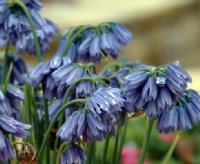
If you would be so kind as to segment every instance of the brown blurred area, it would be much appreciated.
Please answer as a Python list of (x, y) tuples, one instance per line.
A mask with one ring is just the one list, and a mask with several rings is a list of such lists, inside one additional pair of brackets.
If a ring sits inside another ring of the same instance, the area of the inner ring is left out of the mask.
[[(43, 0), (44, 4), (44, 8), (42, 11), (42, 15), (54, 21), (60, 28), (61, 32), (71, 26), (81, 24), (96, 24), (107, 21), (115, 21), (124, 23), (133, 34), (134, 36), (134, 41), (124, 48), (121, 56), (126, 57), (132, 60), (139, 60), (146, 63), (158, 65), (171, 62), (175, 60), (179, 60), (183, 66), (187, 67), (187, 70), (195, 76), (196, 80), (200, 81), (199, 75), (200, 71), (200, 0), (145, 0), (141, 1), (125, 0)], [(58, 38), (52, 43), (52, 47), (50, 51), (46, 53), (48, 58), (55, 52), (58, 42)], [(25, 57), (28, 59), (33, 59), (28, 56)]]

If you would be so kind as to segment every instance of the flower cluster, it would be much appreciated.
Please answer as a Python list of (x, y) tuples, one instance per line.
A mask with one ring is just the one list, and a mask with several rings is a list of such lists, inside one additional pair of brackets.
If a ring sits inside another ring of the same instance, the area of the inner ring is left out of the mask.
[(1, 110), (0, 115), (0, 141), (1, 139), (0, 146), (0, 160), (5, 162), (14, 158), (14, 152), (12, 148), (11, 144), (8, 139), (3, 135), (8, 134), (12, 134), (18, 137), (24, 138), (30, 135), (29, 132), (25, 131), (28, 129), (30, 129), (30, 126), (19, 121), (18, 122), (20, 115), (20, 101), (24, 99), (24, 97), (23, 92), (14, 86), (8, 85), (7, 90), (6, 88), (6, 92), (5, 96), (1, 89), (0, 92), (0, 106)]
[(186, 90), (183, 94), (179, 96), (176, 105), (172, 106), (168, 111), (163, 113), (159, 116), (158, 123), (158, 131), (161, 132), (166, 132), (164, 133), (173, 132), (179, 130), (187, 130), (192, 128), (196, 123), (200, 121), (200, 97), (198, 93), (196, 91), (189, 89), (190, 90)]
[[(88, 28), (84, 27), (82, 27), (86, 29), (82, 31), (82, 32), (80, 37), (75, 38), (73, 42), (70, 47), (74, 49), (74, 52), (76, 52), (76, 61), (80, 61), (98, 63), (100, 62), (102, 56), (106, 57), (110, 54), (112, 58), (116, 59), (118, 56), (122, 45), (126, 45), (128, 43), (132, 40), (132, 36), (130, 32), (121, 24), (117, 23), (103, 23), (96, 27), (88, 26)], [(65, 34), (67, 39), (68, 38), (74, 33), (70, 31)]]
[(77, 141), (83, 138), (84, 141), (90, 141), (103, 140), (106, 133), (112, 133), (114, 130), (115, 126), (117, 123), (117, 119), (115, 115), (119, 112), (120, 112), (124, 109), (122, 109), (124, 100), (122, 98), (120, 92), (120, 90), (116, 88), (100, 88), (90, 97), (85, 106), (76, 111), (75, 111), (68, 117), (67, 117), (66, 121), (62, 126), (57, 133), (58, 136), (63, 140), (69, 143), (72, 143)]
[[(29, 21), (25, 11), (24, 10), (19, 4), (14, 1), (13, 2), (11, 1), (1, 0), (0, 5), (1, 10), (0, 11), (0, 46), (4, 46), (8, 38), (11, 42), (11, 44), (16, 46), (16, 50), (21, 53), (23, 53), (27, 52), (31, 54), (35, 54), (35, 45), (33, 35)], [(57, 28), (50, 20), (42, 18), (39, 13), (40, 8), (41, 10), (42, 4), (37, 0), (23, 0), (24, 4), (27, 8), (33, 20), (33, 25), (35, 26), (36, 30), (36, 34), (39, 41), (39, 44), (42, 51), (44, 51), (48, 49), (48, 43), (54, 38), (56, 34)]]
[(165, 66), (148, 68), (144, 67), (140, 67), (127, 76), (125, 78), (125, 82), (123, 90), (124, 97), (126, 98), (126, 107), (133, 111), (144, 110), (148, 117), (155, 117), (168, 110), (168, 108), (172, 106), (175, 101), (176, 103), (177, 97), (187, 88), (187, 83), (192, 81), (191, 78), (179, 64), (179, 62), (175, 62)]

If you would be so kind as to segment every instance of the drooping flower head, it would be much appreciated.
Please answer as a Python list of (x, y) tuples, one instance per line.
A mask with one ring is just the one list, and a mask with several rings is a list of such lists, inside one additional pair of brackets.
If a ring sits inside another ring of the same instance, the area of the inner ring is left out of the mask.
[(159, 132), (166, 132), (164, 133), (172, 132), (180, 130), (186, 130), (191, 129), (194, 125), (198, 123), (200, 119), (200, 98), (199, 94), (195, 91), (191, 89), (187, 90), (182, 94), (182, 95), (178, 97), (178, 102), (167, 111), (163, 113), (159, 116), (158, 123), (158, 127), (157, 127)]
[(80, 46), (78, 46), (78, 54), (80, 59), (84, 61), (90, 61), (96, 63), (100, 62), (102, 55), (106, 56), (111, 55), (112, 58), (116, 59), (118, 56), (122, 45), (126, 45), (128, 43), (132, 40), (132, 36), (130, 32), (128, 31), (126, 27), (121, 24), (115, 23), (103, 23), (105, 24), (100, 24), (97, 28), (97, 30), (91, 30), (86, 32), (81, 41)]
[(71, 145), (65, 150), (64, 151), (61, 156), (60, 163), (61, 164), (85, 164), (86, 162), (86, 158), (87, 158), (85, 153), (83, 149), (77, 145)]
[(26, 131), (32, 127), (28, 125), (20, 122), (19, 120), (20, 114), (20, 108), (19, 110), (20, 104), (20, 100), (23, 100), (24, 96), (22, 91), (15, 87), (11, 85), (8, 85), (6, 90), (6, 94), (4, 96), (4, 93), (0, 90), (0, 138), (0, 160), (4, 162), (6, 162), (8, 160), (12, 160), (14, 157), (14, 153), (11, 145), (7, 138), (4, 137), (4, 134), (12, 134), (18, 137), (24, 138), (30, 135), (30, 133)]
[(132, 73), (125, 77), (125, 82), (123, 92), (126, 102), (127, 108), (133, 111), (144, 110), (148, 117), (157, 116), (168, 109), (176, 100), (179, 95), (185, 90), (187, 86), (187, 82), (191, 82), (192, 80), (185, 70), (179, 65), (179, 62), (175, 62), (165, 66), (157, 67), (142, 67), (137, 69)]
[(100, 88), (91, 96), (85, 105), (86, 106), (81, 106), (78, 108), (76, 107), (70, 116), (67, 117), (65, 122), (61, 127), (57, 133), (58, 136), (63, 140), (69, 143), (75, 142), (77, 141), (82, 137), (83, 140), (87, 142), (88, 141), (94, 141), (98, 140), (99, 141), (103, 140), (106, 133), (112, 133), (114, 129), (117, 122), (117, 117), (115, 116), (117, 113), (122, 111), (122, 108), (124, 100), (122, 99), (120, 94), (120, 90), (115, 88)]
[[(1, 0), (0, 5), (1, 10), (0, 11), (0, 46), (4, 46), (6, 43), (6, 39), (10, 39), (12, 45), (15, 45), (18, 52), (23, 53), (27, 52), (31, 54), (35, 54), (35, 46), (33, 36), (33, 34), (31, 30), (31, 27), (27, 18), (27, 17), (21, 7), (11, 1)], [(24, 3), (28, 9), (33, 20), (33, 23), (36, 29), (36, 34), (39, 41), (39, 44), (42, 51), (43, 52), (48, 49), (48, 45), (51, 40), (56, 36), (57, 27), (49, 20), (41, 17), (38, 10), (42, 7), (41, 3), (39, 1), (35, 0), (24, 0)]]
[[(78, 37), (74, 39), (73, 43), (70, 45), (74, 45), (74, 46), (76, 53), (76, 62), (80, 61), (87, 62), (99, 63), (101, 60), (102, 56), (107, 57), (109, 54), (112, 58), (116, 59), (118, 57), (119, 53), (121, 50), (122, 45), (126, 45), (128, 43), (132, 40), (132, 36), (130, 32), (128, 31), (126, 27), (121, 24), (115, 23), (103, 23), (96, 27), (90, 26), (89, 26)], [(69, 38), (72, 32), (73, 28), (72, 28), (71, 32), (70, 29), (67, 33), (63, 34), (66, 35), (66, 38)]]

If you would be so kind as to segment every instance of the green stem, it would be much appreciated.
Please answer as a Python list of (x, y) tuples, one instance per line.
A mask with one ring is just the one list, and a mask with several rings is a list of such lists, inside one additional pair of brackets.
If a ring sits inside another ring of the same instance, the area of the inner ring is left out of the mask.
[(118, 158), (117, 162), (118, 160), (118, 163), (120, 163), (120, 159), (123, 147), (124, 144), (127, 131), (128, 124), (128, 120), (126, 117), (124, 128), (122, 135), (120, 144), (118, 154), (117, 156)]
[[(56, 137), (54, 145), (53, 154), (52, 163), (55, 163), (56, 158), (57, 154), (56, 150), (58, 146), (59, 140), (59, 138), (56, 134)], [(62, 114), (62, 116), (60, 120), (59, 119), (58, 128), (59, 130), (63, 122), (64, 118), (64, 114)]]
[(6, 77), (5, 82), (3, 85), (3, 90), (4, 96), (6, 94), (8, 83), (9, 85), (10, 77), (12, 72), (13, 64), (11, 64)]
[(143, 140), (143, 143), (140, 156), (138, 163), (139, 164), (143, 164), (144, 162), (145, 157), (148, 146), (149, 140), (151, 133), (154, 122), (154, 119), (147, 119), (146, 121), (145, 132)]
[(163, 162), (163, 164), (165, 164), (169, 163), (169, 161), (171, 157), (172, 153), (173, 153), (178, 141), (180, 138), (180, 134), (177, 134), (171, 146), (170, 147), (170, 148), (167, 153), (167, 154), (164, 159)]
[(67, 146), (67, 145), (68, 144), (64, 143), (59, 147), (58, 154), (56, 160), (56, 164), (59, 164), (60, 158), (63, 151)]
[(45, 147), (46, 143), (48, 140), (49, 134), (50, 136), (51, 131), (54, 126), (55, 122), (56, 122), (58, 117), (64, 112), (66, 108), (72, 105), (79, 103), (85, 104), (86, 103), (86, 99), (76, 99), (74, 100), (73, 100), (65, 104), (56, 114), (52, 120), (45, 134), (41, 147), (38, 154), (38, 163), (41, 163), (41, 159), (44, 147)]
[[(48, 128), (49, 124), (49, 120), (48, 107), (48, 102), (44, 97), (44, 102), (45, 116), (45, 132)], [(49, 163), (50, 163), (50, 137), (48, 137), (46, 143), (46, 162)]]
[(3, 66), (2, 79), (2, 84), (4, 84), (6, 79), (6, 73), (7, 75), (6, 69), (7, 71), (8, 57), (9, 53), (10, 39), (8, 39), (6, 44), (4, 56)]
[(118, 125), (117, 128), (117, 135), (116, 136), (114, 149), (113, 153), (112, 164), (117, 164), (117, 159), (118, 159), (117, 155), (119, 142), (120, 129), (120, 125)]
[(95, 152), (95, 142), (91, 141), (93, 142), (88, 143), (87, 152), (87, 164), (92, 164), (95, 162), (91, 162), (94, 160), (91, 160), (95, 158), (93, 156), (95, 155), (94, 150)]
[[(25, 102), (24, 100), (25, 105), (25, 109), (28, 116), (27, 115), (28, 120), (28, 124), (32, 125), (30, 124), (32, 124), (32, 116), (31, 101), (31, 87), (26, 83), (24, 86), (24, 96)], [(29, 143), (30, 141), (33, 145), (34, 137), (32, 134), (31, 136), (30, 136), (27, 138)], [(32, 129), (33, 131), (34, 133), (34, 129)]]
[(37, 37), (37, 36), (34, 23), (29, 11), (22, 1), (18, 0), (14, 0), (13, 5), (15, 5), (15, 4), (19, 6), (24, 12), (29, 22), (31, 28), (31, 32), (32, 30), (35, 45), (36, 53), (38, 62), (40, 62), (44, 59), (42, 59), (41, 51), (38, 38)]
[(39, 133), (39, 127), (38, 129), (39, 125), (39, 120), (38, 116), (37, 109), (33, 95), (35, 93), (32, 93), (31, 98), (31, 104), (32, 110), (31, 110), (33, 122), (34, 138), (36, 139), (34, 139), (36, 146), (36, 151), (38, 152), (40, 144), (41, 137)]
[(102, 164), (105, 164), (107, 161), (107, 154), (110, 141), (110, 134), (107, 134), (105, 140), (104, 148), (103, 153), (102, 160)]

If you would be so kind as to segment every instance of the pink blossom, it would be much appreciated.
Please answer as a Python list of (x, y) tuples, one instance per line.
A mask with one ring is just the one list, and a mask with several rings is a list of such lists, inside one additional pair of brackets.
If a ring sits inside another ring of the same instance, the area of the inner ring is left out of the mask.
[(140, 151), (138, 148), (131, 147), (129, 146), (125, 146), (127, 147), (123, 147), (121, 157), (121, 164), (137, 164), (139, 159)]

